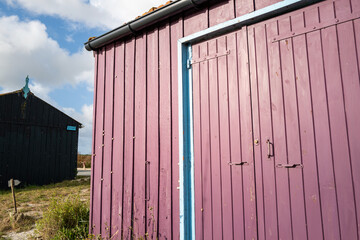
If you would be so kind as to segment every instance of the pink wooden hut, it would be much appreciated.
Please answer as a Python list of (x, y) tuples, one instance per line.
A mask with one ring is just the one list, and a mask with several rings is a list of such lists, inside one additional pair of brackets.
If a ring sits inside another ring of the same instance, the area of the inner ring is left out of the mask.
[(86, 43), (86, 49), (94, 51), (95, 61), (94, 123), (90, 229), (91, 233), (114, 239), (231, 239), (360, 239), (360, 85), (359, 81), (360, 55), (360, 0), (327, 0), (323, 1), (303, 0), (234, 0), (218, 1), (196, 0), (179, 0), (151, 10), (142, 16)]

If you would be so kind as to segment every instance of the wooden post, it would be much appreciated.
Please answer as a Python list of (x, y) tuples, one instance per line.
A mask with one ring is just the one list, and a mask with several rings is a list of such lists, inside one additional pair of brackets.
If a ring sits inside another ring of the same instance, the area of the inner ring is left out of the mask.
[(14, 185), (14, 181), (12, 178), (10, 181), (12, 194), (13, 198), (15, 213), (16, 215), (17, 212), (16, 200), (15, 195)]

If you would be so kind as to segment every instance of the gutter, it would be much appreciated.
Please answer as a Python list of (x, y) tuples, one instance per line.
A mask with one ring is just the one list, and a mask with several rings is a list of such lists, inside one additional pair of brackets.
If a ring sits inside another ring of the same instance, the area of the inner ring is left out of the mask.
[(141, 17), (123, 25), (111, 31), (84, 43), (85, 47), (88, 51), (94, 51), (107, 44), (108, 43), (129, 35), (134, 34), (138, 31), (150, 25), (163, 19), (167, 18), (180, 12), (191, 8), (195, 8), (199, 5), (210, 0), (177, 0)]

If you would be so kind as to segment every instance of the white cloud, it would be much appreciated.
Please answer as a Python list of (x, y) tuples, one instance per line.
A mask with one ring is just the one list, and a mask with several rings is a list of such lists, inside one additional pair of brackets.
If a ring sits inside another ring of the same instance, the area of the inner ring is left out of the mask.
[(74, 40), (71, 35), (67, 35), (65, 39), (67, 42), (74, 42)]
[(91, 153), (92, 137), (92, 127), (93, 109), (93, 105), (86, 105), (86, 104), (82, 106), (81, 112), (77, 112), (75, 109), (71, 108), (62, 108), (63, 111), (67, 114), (83, 124), (84, 127), (79, 130), (79, 144), (78, 152), (83, 154), (87, 154)]
[(67, 50), (60, 48), (59, 44), (48, 36), (45, 25), (38, 21), (20, 21), (17, 16), (10, 16), (8, 17), (0, 17), (0, 54), (2, 57), (0, 59), (0, 86), (7, 90), (15, 90), (19, 89), (23, 86), (26, 75), (30, 75), (30, 79), (35, 79), (38, 85), (33, 85), (33, 87), (40, 86), (46, 86), (48, 94), (52, 88), (56, 88), (68, 84), (74, 86), (81, 82), (86, 82), (92, 89), (93, 81), (93, 57), (91, 52), (88, 52), (84, 49), (71, 55)]
[(98, 27), (106, 29), (112, 29), (121, 25), (125, 22), (129, 21), (140, 15), (152, 7), (159, 5), (166, 2), (166, 0), (134, 0), (130, 2), (125, 0), (91, 0), (87, 1), (83, 0), (30, 0), (5, 0), (11, 7), (19, 6), (33, 13), (45, 15), (54, 16), (70, 21), (82, 24), (88, 27)]
[(0, 56), (0, 86), (1, 92), (8, 92), (20, 89), (24, 86), (26, 74), (30, 76), (29, 88), (34, 94), (57, 108), (63, 110), (86, 127), (80, 130), (79, 149), (80, 152), (89, 153), (91, 150), (92, 114), (92, 105), (84, 105), (79, 113), (70, 109), (63, 109), (48, 95), (53, 91), (66, 85), (70, 85), (75, 86), (80, 83), (86, 83), (86, 89), (92, 90), (93, 86), (93, 58), (92, 53), (82, 50), (74, 54), (70, 54), (67, 50), (60, 48), (59, 44), (48, 36), (45, 25), (38, 21), (20, 21), (17, 16), (11, 16), (7, 17), (0, 17)]

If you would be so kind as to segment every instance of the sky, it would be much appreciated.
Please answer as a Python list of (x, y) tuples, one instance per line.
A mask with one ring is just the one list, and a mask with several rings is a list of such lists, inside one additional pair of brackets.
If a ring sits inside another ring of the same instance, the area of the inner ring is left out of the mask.
[(84, 44), (90, 37), (99, 36), (131, 20), (154, 7), (166, 2), (166, 0), (133, 0), (129, 1), (123, 0), (0, 0), (0, 94), (21, 89), (25, 84), (25, 79), (28, 74), (30, 79), (29, 85), (30, 89), (34, 94), (70, 116), (84, 125), (80, 130), (78, 151), (82, 154), (91, 154), (92, 134), (94, 67), (94, 60), (92, 52), (85, 51)]

